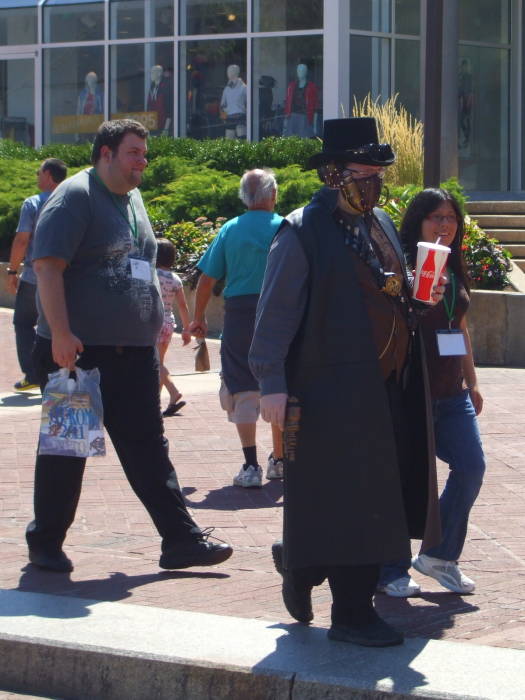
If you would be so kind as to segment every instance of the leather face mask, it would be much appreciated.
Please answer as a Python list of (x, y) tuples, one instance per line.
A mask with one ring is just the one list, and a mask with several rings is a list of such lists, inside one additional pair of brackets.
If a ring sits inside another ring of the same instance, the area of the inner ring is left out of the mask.
[(372, 210), (377, 204), (379, 200), (383, 184), (384, 172), (375, 173), (365, 178), (354, 179), (350, 170), (344, 166), (338, 164), (330, 163), (319, 167), (319, 174), (325, 185), (333, 189), (339, 189), (352, 210), (359, 214), (363, 214)]

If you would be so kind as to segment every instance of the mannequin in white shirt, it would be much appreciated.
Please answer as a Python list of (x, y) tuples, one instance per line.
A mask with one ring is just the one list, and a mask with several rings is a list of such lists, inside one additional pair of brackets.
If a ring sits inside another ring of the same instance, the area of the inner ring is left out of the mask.
[(232, 64), (227, 69), (228, 84), (224, 87), (221, 99), (220, 107), (222, 115), (225, 120), (225, 137), (229, 139), (240, 138), (246, 138), (246, 115), (247, 93), (246, 85), (240, 77), (240, 66)]

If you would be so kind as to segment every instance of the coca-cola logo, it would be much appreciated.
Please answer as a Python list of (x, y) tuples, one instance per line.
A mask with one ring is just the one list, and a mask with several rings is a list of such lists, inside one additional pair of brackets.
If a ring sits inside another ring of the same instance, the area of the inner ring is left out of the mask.
[(428, 278), (429, 279), (433, 279), (434, 277), (434, 272), (429, 270), (422, 270), (420, 273), (420, 277)]

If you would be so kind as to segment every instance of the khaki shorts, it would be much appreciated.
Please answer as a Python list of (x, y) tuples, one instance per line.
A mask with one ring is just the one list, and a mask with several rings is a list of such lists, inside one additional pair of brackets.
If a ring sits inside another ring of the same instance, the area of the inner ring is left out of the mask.
[(227, 412), (229, 421), (235, 424), (256, 423), (260, 413), (260, 391), (247, 391), (231, 394), (222, 380), (219, 395), (221, 408)]

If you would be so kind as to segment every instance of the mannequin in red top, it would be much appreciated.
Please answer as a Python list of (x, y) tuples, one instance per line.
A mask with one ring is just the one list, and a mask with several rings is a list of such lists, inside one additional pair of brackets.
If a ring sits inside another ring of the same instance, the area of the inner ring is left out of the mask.
[(284, 123), (283, 136), (287, 136), (296, 135), (309, 138), (314, 137), (314, 123), (315, 111), (318, 106), (318, 88), (312, 81), (308, 80), (308, 67), (303, 63), (297, 64), (297, 80), (293, 81), (288, 85), (284, 110), (286, 118)]

